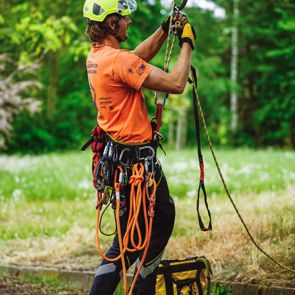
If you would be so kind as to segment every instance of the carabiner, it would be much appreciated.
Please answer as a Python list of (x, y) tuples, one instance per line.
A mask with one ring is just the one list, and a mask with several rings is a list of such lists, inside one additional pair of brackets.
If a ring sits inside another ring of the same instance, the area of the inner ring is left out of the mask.
[[(140, 147), (138, 148), (138, 152), (137, 157), (139, 161), (142, 160), (149, 160), (154, 158), (155, 156), (155, 152), (154, 148), (153, 148), (150, 146), (143, 146), (145, 147)], [(149, 156), (145, 157), (141, 157), (141, 151), (144, 150), (146, 150), (144, 149), (151, 151), (151, 154)]]
[(184, 9), (186, 5), (188, 0), (183, 0), (179, 6), (176, 6), (175, 4), (174, 9), (178, 9), (176, 10), (180, 11)]
[(120, 164), (124, 167), (126, 167), (130, 166), (131, 160), (130, 158), (127, 158), (126, 162), (124, 162), (122, 161), (124, 153), (126, 152), (130, 152), (131, 151), (130, 148), (124, 148), (121, 152), (118, 160)]

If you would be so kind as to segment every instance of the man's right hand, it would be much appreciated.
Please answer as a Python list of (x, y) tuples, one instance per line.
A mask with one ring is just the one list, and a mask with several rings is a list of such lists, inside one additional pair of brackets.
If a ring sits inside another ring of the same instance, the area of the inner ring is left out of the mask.
[(192, 24), (186, 23), (183, 29), (183, 30), (178, 31), (178, 36), (180, 41), (180, 45), (182, 48), (183, 43), (189, 43), (193, 51), (195, 47), (196, 34), (194, 28), (190, 25)]
[[(181, 28), (185, 27), (184, 26), (188, 21), (186, 15), (182, 13), (177, 11), (178, 12), (175, 12), (173, 16), (172, 23), (172, 24), (170, 25), (175, 26), (177, 22), (179, 24), (177, 25)], [(171, 17), (170, 15), (169, 17), (164, 20), (161, 26), (163, 30), (167, 35), (169, 31), (169, 29)]]

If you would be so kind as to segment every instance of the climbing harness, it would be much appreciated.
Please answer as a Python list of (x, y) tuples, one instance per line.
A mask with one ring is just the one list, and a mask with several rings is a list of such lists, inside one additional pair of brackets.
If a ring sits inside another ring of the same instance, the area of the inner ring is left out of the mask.
[[(114, 140), (98, 126), (92, 130), (92, 136), (82, 148), (83, 151), (90, 145), (93, 152), (93, 163), (92, 167), (93, 183), (97, 191), (96, 218), (96, 244), (98, 252), (103, 259), (109, 262), (115, 262), (121, 259), (125, 294), (131, 294), (141, 269), (145, 261), (146, 256), (151, 237), (156, 199), (157, 184), (155, 178), (155, 169), (158, 164), (156, 161), (156, 151), (158, 143), (155, 141), (139, 145), (126, 145)], [(116, 257), (110, 258), (105, 255), (100, 246), (100, 232), (104, 234), (101, 228), (101, 212), (103, 205), (111, 205), (115, 212), (116, 233), (119, 241), (120, 254)], [(127, 269), (130, 265), (126, 266), (125, 252), (144, 251), (132, 284), (128, 292), (127, 279)], [(120, 219), (128, 211), (128, 218), (127, 227), (123, 236)], [(142, 234), (139, 222), (140, 216), (140, 212), (143, 212), (144, 225), (143, 229), (144, 235)], [(127, 192), (129, 196), (128, 207), (126, 198)], [(126, 191), (130, 188), (130, 192)]]

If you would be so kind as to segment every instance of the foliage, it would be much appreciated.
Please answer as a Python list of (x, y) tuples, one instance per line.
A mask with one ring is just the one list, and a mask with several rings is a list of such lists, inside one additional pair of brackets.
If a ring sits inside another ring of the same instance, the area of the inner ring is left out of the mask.
[(222, 284), (216, 284), (212, 289), (210, 293), (212, 295), (228, 295), (232, 294), (232, 291), (230, 287), (226, 285)]
[(30, 97), (24, 98), (23, 96), (29, 94), (33, 94), (33, 90), (40, 89), (41, 85), (38, 81), (30, 79), (16, 81), (16, 77), (21, 74), (24, 77), (29, 77), (29, 75), (35, 72), (38, 67), (35, 63), (28, 66), (20, 66), (13, 68), (9, 71), (9, 67), (12, 62), (8, 55), (2, 54), (0, 57), (0, 148), (4, 148), (7, 140), (11, 135), (13, 122), (18, 115), (26, 109), (31, 114), (38, 112), (40, 108), (40, 102)]
[[(212, 11), (188, 6), (185, 11), (197, 32), (197, 49), (193, 54), (193, 63), (198, 68), (199, 84), (199, 93), (213, 143), (221, 145), (269, 146), (267, 145), (295, 146), (295, 116), (294, 95), (295, 91), (294, 52), (294, 4), (289, 0), (279, 2), (275, 1), (239, 1), (240, 13), (238, 25), (239, 31), (239, 85), (230, 85), (230, 36), (232, 24), (232, 1), (214, 0), (213, 2), (226, 10), (226, 18), (216, 18)], [(0, 53), (9, 53), (13, 61), (19, 64), (41, 63), (37, 78), (44, 87), (36, 93), (42, 103), (41, 113), (33, 118), (26, 113), (18, 116), (13, 125), (14, 135), (8, 143), (8, 152), (39, 152), (69, 149), (78, 149), (96, 123), (96, 111), (92, 106), (85, 67), (85, 60), (91, 44), (85, 35), (85, 21), (82, 16), (82, 3), (76, 0), (70, 2), (58, 0), (54, 2), (47, 0), (24, 2), (14, 0), (0, 2)], [(160, 0), (152, 1), (138, 1), (138, 10), (132, 17), (133, 23), (129, 28), (129, 40), (123, 44), (124, 48), (133, 49), (159, 27), (162, 21), (168, 14), (168, 8), (162, 6)], [(181, 120), (180, 111), (184, 105), (187, 118), (187, 142), (191, 145), (195, 143), (191, 94), (188, 90), (186, 94), (168, 102), (164, 118), (163, 133), (167, 139), (169, 130), (167, 124), (174, 115), (175, 121)], [(230, 131), (230, 89), (237, 86), (239, 94), (239, 129), (232, 135)], [(151, 92), (147, 90), (146, 94), (149, 113), (153, 115), (155, 111)], [(165, 47), (151, 63), (159, 67), (163, 66)], [(179, 51), (176, 46), (172, 58), (171, 67), (175, 64)], [(18, 77), (17, 81), (21, 81), (25, 77)]]
[[(294, 96), (295, 90), (294, 83), (295, 71), (294, 73), (295, 64), (294, 57), (295, 49), (294, 44), (295, 40), (294, 28), (295, 21), (294, 14), (295, 4), (291, 1), (256, 1), (254, 4), (251, 0), (239, 1), (240, 14), (238, 27), (239, 31), (239, 82), (240, 86), (239, 91), (239, 109), (240, 127), (237, 134), (236, 143), (240, 144), (244, 143), (257, 146), (274, 145), (285, 145), (294, 146), (295, 139), (294, 134), (295, 111)], [(227, 25), (231, 26), (232, 7), (228, 1), (216, 1), (225, 8), (229, 17), (226, 21)]]

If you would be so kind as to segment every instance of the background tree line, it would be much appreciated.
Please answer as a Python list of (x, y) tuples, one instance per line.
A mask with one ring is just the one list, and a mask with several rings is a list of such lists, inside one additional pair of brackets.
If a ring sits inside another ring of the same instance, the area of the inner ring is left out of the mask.
[[(295, 27), (295, 4), (290, 0), (277, 1), (221, 0), (211, 1), (226, 10), (225, 18), (217, 18), (212, 11), (189, 6), (185, 11), (197, 32), (197, 48), (193, 56), (193, 63), (198, 68), (199, 84), (199, 93), (214, 143), (222, 145), (273, 146), (295, 147)], [(6, 58), (0, 58), (0, 133), (3, 151), (11, 152), (42, 152), (54, 150), (77, 149), (88, 136), (96, 123), (96, 111), (91, 102), (85, 66), (85, 60), (90, 47), (90, 42), (84, 34), (86, 23), (82, 15), (82, 2), (77, 0), (69, 1), (34, 0), (27, 2), (16, 0), (0, 2), (0, 54)], [(163, 132), (170, 145), (182, 146), (194, 143), (194, 130), (191, 91), (189, 86), (183, 95), (170, 97), (165, 110)], [(131, 49), (157, 29), (169, 10), (158, 1), (138, 1), (138, 10), (132, 17), (133, 23), (129, 28), (129, 38), (124, 47)], [(16, 91), (7, 92), (8, 87), (13, 90), (23, 81), (28, 81), (17, 91), (24, 97), (34, 97), (41, 102), (38, 113), (32, 114), (32, 107), (21, 107), (21, 113), (15, 110), (21, 105), (16, 98)], [(155, 111), (152, 91), (145, 91), (146, 99), (151, 117)], [(165, 49), (151, 62), (156, 66), (163, 67)], [(179, 49), (175, 49), (172, 61), (172, 66), (176, 59)], [(3, 123), (8, 122), (12, 126), (8, 132)], [(20, 71), (20, 66), (32, 69), (28, 71)], [(235, 66), (237, 75), (232, 72)], [(17, 75), (11, 76), (16, 71)]]

